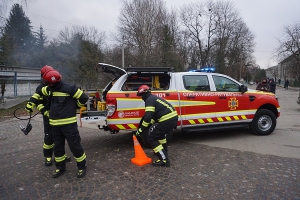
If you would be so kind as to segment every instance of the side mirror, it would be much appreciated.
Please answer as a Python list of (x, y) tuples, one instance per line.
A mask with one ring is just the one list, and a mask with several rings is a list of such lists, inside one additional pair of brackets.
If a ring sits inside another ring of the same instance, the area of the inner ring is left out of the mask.
[(247, 86), (243, 85), (242, 86), (241, 84), (239, 89), (242, 94), (248, 91), (248, 90)]

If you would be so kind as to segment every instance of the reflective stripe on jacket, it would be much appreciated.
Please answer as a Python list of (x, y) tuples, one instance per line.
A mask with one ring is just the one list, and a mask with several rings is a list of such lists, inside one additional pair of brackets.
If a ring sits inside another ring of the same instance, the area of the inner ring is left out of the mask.
[(178, 118), (178, 114), (174, 108), (170, 103), (165, 100), (161, 98), (151, 94), (145, 101), (145, 114), (140, 128), (143, 130), (147, 128), (148, 127), (150, 123), (157, 122), (162, 122), (176, 118)]
[(50, 125), (54, 126), (58, 126), (63, 125), (77, 123), (76, 110), (82, 106), (87, 102), (89, 97), (74, 85), (70, 85), (61, 81), (58, 88), (53, 89), (46, 86), (42, 88), (34, 94), (30, 100), (31, 101), (36, 104), (41, 97), (46, 96), (51, 96), (51, 104), (49, 117)]

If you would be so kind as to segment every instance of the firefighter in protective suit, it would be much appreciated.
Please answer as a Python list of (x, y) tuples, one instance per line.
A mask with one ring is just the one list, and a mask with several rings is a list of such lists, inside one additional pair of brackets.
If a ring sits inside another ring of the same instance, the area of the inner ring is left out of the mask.
[[(49, 118), (47, 116), (43, 115), (44, 135), (43, 153), (45, 158), (45, 164), (46, 166), (50, 166), (52, 165), (52, 161), (53, 147), (54, 145), (52, 137), (50, 130)], [(50, 99), (47, 97), (43, 97), (39, 99), (36, 99), (40, 101), (39, 102), (37, 106), (37, 109), (43, 113), (48, 110), (50, 109)], [(45, 65), (41, 70), (41, 79), (45, 73), (49, 71), (54, 70), (51, 66)], [(34, 103), (28, 103), (25, 109), (29, 112), (33, 112), (34, 107)], [(36, 92), (40, 90), (42, 87), (46, 86), (46, 82), (42, 79), (42, 81), (40, 85), (36, 88)], [(71, 160), (71, 158), (66, 156), (66, 162), (72, 161)]]
[(135, 135), (139, 136), (146, 128), (153, 124), (150, 129), (149, 138), (149, 142), (155, 154), (158, 155), (159, 159), (153, 162), (153, 166), (162, 166), (169, 167), (170, 163), (167, 150), (167, 144), (166, 135), (172, 131), (177, 125), (178, 119), (178, 115), (176, 111), (172, 105), (164, 99), (161, 98), (155, 95), (152, 95), (150, 89), (147, 85), (141, 85), (138, 89), (137, 96), (141, 96), (145, 103), (145, 114), (143, 118), (142, 122)]
[(65, 144), (65, 140), (67, 140), (70, 149), (76, 161), (78, 170), (77, 177), (80, 178), (84, 177), (86, 174), (86, 155), (81, 145), (81, 140), (78, 129), (77, 122), (76, 110), (81, 107), (87, 102), (89, 97), (81, 90), (75, 86), (70, 85), (65, 83), (61, 80), (62, 78), (58, 71), (53, 70), (47, 72), (43, 75), (43, 79), (47, 82), (47, 86), (44, 87), (33, 95), (34, 98), (31, 98), (31, 102), (35, 103), (35, 100), (41, 98), (39, 97), (48, 96), (51, 98), (51, 102), (50, 111), (45, 113), (44, 114), (49, 116), (49, 120), (51, 128), (51, 132), (54, 144), (54, 152), (56, 169), (53, 174), (53, 178), (57, 178), (64, 173), (66, 169), (66, 165)]

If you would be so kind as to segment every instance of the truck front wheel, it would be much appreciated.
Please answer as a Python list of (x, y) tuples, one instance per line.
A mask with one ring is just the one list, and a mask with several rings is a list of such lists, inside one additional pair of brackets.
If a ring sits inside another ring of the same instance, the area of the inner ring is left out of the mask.
[(269, 110), (265, 109), (260, 109), (262, 110), (258, 110), (254, 117), (253, 121), (251, 122), (249, 126), (251, 130), (254, 134), (264, 136), (262, 135), (267, 135), (271, 134), (274, 130), (276, 126), (276, 118), (273, 112)]

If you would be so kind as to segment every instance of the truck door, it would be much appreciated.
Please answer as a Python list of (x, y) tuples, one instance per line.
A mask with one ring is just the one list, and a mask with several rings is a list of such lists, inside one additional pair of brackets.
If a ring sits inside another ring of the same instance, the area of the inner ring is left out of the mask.
[(239, 91), (240, 85), (228, 77), (217, 75), (212, 75), (213, 80), (216, 90), (216, 94), (215, 98), (216, 104), (216, 116), (218, 121), (221, 122), (225, 122), (227, 121), (240, 123), (238, 122), (245, 122), (246, 119), (247, 121), (247, 116), (249, 112), (249, 107), (250, 103), (249, 100), (249, 96), (247, 93), (243, 93), (243, 94)]
[(181, 85), (180, 96), (180, 101), (182, 120), (182, 125), (191, 127), (194, 126), (198, 126), (201, 124), (206, 125), (204, 124), (213, 123), (215, 116), (215, 103), (211, 95), (209, 81), (207, 75), (203, 75), (196, 73), (192, 72), (188, 74), (182, 75)]

